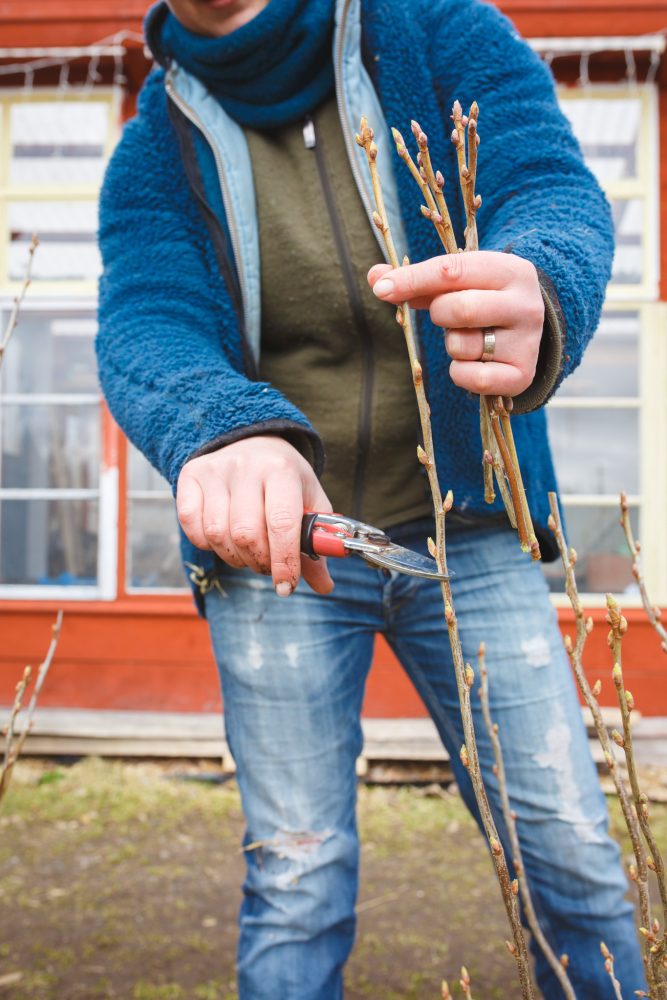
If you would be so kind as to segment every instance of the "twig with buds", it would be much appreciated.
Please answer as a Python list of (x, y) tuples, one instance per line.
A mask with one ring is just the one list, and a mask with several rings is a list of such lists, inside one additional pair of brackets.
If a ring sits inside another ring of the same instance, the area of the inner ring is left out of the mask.
[(17, 325), (21, 306), (32, 280), (32, 267), (35, 252), (39, 243), (37, 236), (33, 235), (28, 252), (28, 260), (26, 268), (25, 278), (19, 292), (15, 298), (11, 314), (4, 332), (0, 340), (0, 368), (2, 365), (6, 349)]
[[(494, 822), (481, 775), (469, 692), (474, 682), (474, 671), (464, 660), (449, 578), (440, 581), (445, 615), (454, 664), (465, 742), (461, 749), (461, 760), (469, 773), (490, 849), (512, 933), (514, 943), (508, 942), (509, 950), (516, 959), (523, 1000), (533, 1000), (534, 996), (530, 975), (527, 950), (519, 915), (517, 900), (513, 892), (505, 856)], [(397, 308), (397, 320), (403, 329), (412, 370), (424, 445), (418, 448), (418, 459), (426, 469), (432, 493), (436, 526), (436, 541), (429, 539), (429, 550), (441, 573), (447, 574), (445, 546), (445, 518), (453, 503), (453, 495), (449, 490), (443, 503), (436, 467), (429, 408), (423, 383), (422, 369), (418, 359), (417, 342), (407, 302)], [(388, 223), (377, 165), (377, 151), (373, 132), (366, 119), (362, 117), (356, 141), (365, 151), (370, 173), (376, 206), (373, 220), (383, 236), (389, 259), (394, 268), (400, 265)]]
[(620, 495), (621, 523), (632, 558), (632, 574), (638, 585), (643, 605), (650, 623), (660, 637), (662, 650), (667, 654), (667, 630), (661, 622), (661, 611), (659, 607), (651, 603), (644, 580), (641, 563), (641, 549), (640, 542), (635, 539), (630, 521), (629, 507), (626, 495), (623, 491)]
[[(539, 547), (528, 508), (509, 416), (512, 406), (511, 398), (481, 396), (480, 401), (480, 428), (482, 441), (485, 501), (494, 503), (493, 476), (494, 472), (512, 526), (518, 531), (521, 547), (535, 559), (540, 559)], [(418, 122), (413, 120), (411, 126), (418, 148), (417, 164), (412, 158), (401, 133), (392, 127), (392, 133), (398, 155), (403, 160), (420, 189), (425, 202), (421, 207), (422, 214), (432, 222), (447, 253), (459, 253), (444, 192), (444, 177), (440, 171), (435, 171), (431, 160), (427, 137)], [(478, 250), (476, 213), (481, 204), (481, 196), (475, 193), (479, 136), (477, 129), (479, 110), (477, 103), (473, 102), (468, 116), (463, 115), (460, 103), (456, 101), (453, 107), (452, 119), (455, 125), (451, 138), (457, 153), (459, 179), (466, 217), (465, 251)]]
[(498, 725), (493, 722), (490, 709), (488, 675), (485, 660), (485, 644), (481, 642), (478, 651), (478, 663), (480, 675), (480, 684), (479, 693), (484, 721), (492, 746), (495, 760), (494, 773), (497, 778), (502, 811), (509, 837), (516, 876), (515, 884), (523, 903), (524, 913), (532, 934), (559, 982), (567, 1000), (577, 1000), (575, 993), (566, 971), (567, 963), (567, 956), (557, 957), (547, 940), (541, 928), (535, 911), (523, 861), (516, 824), (516, 815), (512, 809), (510, 802)]
[[(573, 548), (568, 549), (562, 527), (556, 494), (549, 493), (550, 516), (549, 526), (554, 535), (558, 547), (565, 573), (565, 589), (574, 612), (576, 633), (574, 644), (568, 635), (565, 646), (575, 678), (583, 698), (591, 713), (597, 735), (603, 749), (605, 760), (616, 790), (624, 819), (631, 840), (635, 863), (629, 870), (630, 879), (637, 884), (642, 929), (652, 934), (648, 880), (648, 860), (637, 816), (633, 809), (626, 785), (618, 768), (611, 739), (603, 720), (598, 699), (602, 685), (599, 679), (591, 690), (583, 669), (583, 652), (586, 640), (593, 628), (592, 618), (586, 619), (579, 595), (575, 575), (576, 553)], [(651, 949), (657, 940), (648, 941), (645, 934), (643, 957), (651, 998), (666, 996), (661, 990), (661, 983), (664, 979), (660, 961)], [(613, 741), (623, 743), (623, 737), (614, 732)]]
[[(608, 644), (612, 652), (614, 663), (612, 675), (621, 712), (623, 733), (613, 732), (611, 737), (624, 751), (632, 796), (639, 825), (650, 854), (646, 865), (655, 872), (662, 906), (663, 934), (661, 938), (659, 923), (654, 920), (651, 925), (645, 924), (652, 935), (651, 952), (657, 965), (667, 954), (664, 930), (667, 926), (667, 891), (663, 858), (653, 835), (649, 820), (648, 798), (640, 789), (634, 753), (631, 723), (631, 713), (634, 708), (634, 699), (630, 691), (625, 689), (622, 667), (622, 642), (627, 629), (627, 622), (613, 596), (606, 594), (607, 612), (606, 620), (609, 625)], [(667, 980), (664, 985), (667, 996)]]
[(32, 674), (31, 668), (27, 666), (21, 679), (17, 685), (15, 698), (6, 731), (4, 757), (0, 771), (0, 802), (8, 787), (14, 765), (31, 730), (38, 699), (55, 654), (60, 636), (63, 618), (63, 610), (58, 610), (56, 621), (52, 627), (52, 637), (45, 657), (38, 669), (34, 688), (27, 708), (25, 722), (20, 733), (16, 737), (16, 724)]
[(616, 1000), (623, 1000), (620, 983), (616, 978), (614, 972), (614, 956), (609, 950), (604, 942), (600, 942), (600, 948), (604, 961), (605, 968), (610, 978), (613, 987)]

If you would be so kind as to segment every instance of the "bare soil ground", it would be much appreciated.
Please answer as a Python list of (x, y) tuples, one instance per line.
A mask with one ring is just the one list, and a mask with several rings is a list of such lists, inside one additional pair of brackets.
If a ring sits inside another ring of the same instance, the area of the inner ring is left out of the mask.
[[(89, 759), (68, 767), (47, 762), (20, 762), (0, 815), (0, 999), (10, 1000), (235, 1000), (234, 959), (243, 862), (239, 847), (243, 826), (236, 786), (181, 780), (174, 772), (184, 765), (126, 764)], [(363, 842), (358, 941), (347, 972), (346, 1000), (437, 1000), (443, 976), (454, 982), (463, 961), (470, 968), (477, 995), (490, 999), (517, 996), (513, 962), (503, 944), (506, 934), (504, 912), (483, 842), (456, 792), (429, 795), (419, 788), (361, 788), (359, 809)], [(667, 842), (667, 806), (653, 806), (660, 842)], [(615, 829), (620, 829), (612, 802)]]

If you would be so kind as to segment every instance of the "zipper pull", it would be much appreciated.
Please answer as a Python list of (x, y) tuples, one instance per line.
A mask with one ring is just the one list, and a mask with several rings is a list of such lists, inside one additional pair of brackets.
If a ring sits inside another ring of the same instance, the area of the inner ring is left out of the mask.
[(316, 145), (316, 138), (315, 127), (312, 119), (308, 118), (305, 123), (303, 129), (303, 134), (304, 144), (306, 149), (313, 149)]

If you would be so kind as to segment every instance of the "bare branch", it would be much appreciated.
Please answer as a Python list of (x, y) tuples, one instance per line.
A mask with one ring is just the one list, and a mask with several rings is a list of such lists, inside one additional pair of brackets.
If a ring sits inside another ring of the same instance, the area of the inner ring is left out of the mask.
[(478, 652), (478, 662), (481, 683), (479, 693), (484, 721), (493, 749), (495, 761), (494, 771), (498, 780), (498, 787), (503, 815), (510, 841), (514, 867), (526, 919), (532, 934), (559, 982), (567, 1000), (577, 1000), (574, 990), (567, 974), (563, 959), (557, 957), (547, 940), (541, 928), (535, 911), (523, 861), (518, 834), (515, 814), (511, 808), (498, 725), (493, 723), (490, 709), (488, 679), (488, 673), (485, 662), (485, 645), (481, 642)]
[[(474, 671), (464, 660), (449, 578), (441, 582), (445, 616), (454, 664), (465, 742), (461, 751), (461, 760), (468, 770), (490, 849), (512, 933), (514, 943), (510, 943), (510, 952), (516, 957), (522, 1000), (534, 1000), (525, 939), (502, 845), (498, 836), (481, 775), (470, 700), (470, 689), (474, 681)], [(427, 472), (432, 494), (436, 524), (436, 543), (428, 545), (440, 572), (447, 573), (445, 546), (445, 518), (453, 503), (453, 497), (450, 490), (443, 503), (437, 472), (430, 419), (430, 410), (426, 398), (417, 351), (417, 344), (408, 306), (404, 304), (397, 309), (397, 318), (404, 331), (417, 399), (424, 445), (419, 457)], [(365, 149), (376, 203), (375, 224), (382, 233), (389, 258), (394, 267), (398, 266), (398, 259), (391, 235), (383, 201), (377, 165), (377, 148), (373, 140), (373, 132), (366, 119), (362, 118), (356, 141)]]
[(56, 621), (52, 627), (52, 637), (46, 654), (38, 669), (34, 688), (27, 709), (25, 722), (15, 741), (16, 723), (31, 676), (31, 667), (26, 667), (22, 679), (17, 686), (17, 693), (8, 724), (3, 763), (0, 772), (0, 801), (6, 792), (14, 765), (31, 730), (38, 699), (55, 654), (60, 636), (63, 618), (63, 610), (58, 610)]
[(14, 331), (17, 325), (21, 306), (32, 280), (32, 267), (35, 252), (39, 243), (37, 236), (33, 235), (28, 252), (28, 259), (24, 281), (18, 294), (15, 298), (11, 314), (10, 315), (7, 326), (0, 340), (0, 367), (2, 367), (5, 352)]
[(612, 595), (606, 594), (607, 612), (606, 620), (610, 626), (608, 643), (613, 655), (614, 663), (612, 676), (617, 695), (623, 723), (623, 735), (614, 732), (612, 736), (624, 752), (636, 815), (647, 846), (651, 855), (646, 864), (655, 872), (662, 905), (663, 935), (659, 937), (659, 926), (644, 924), (653, 934), (652, 946), (656, 946), (660, 951), (652, 950), (653, 960), (657, 969), (661, 963), (657, 960), (666, 954), (664, 930), (667, 925), (667, 891), (663, 858), (653, 835), (649, 821), (649, 809), (647, 796), (641, 792), (634, 755), (631, 721), (631, 713), (634, 707), (634, 699), (631, 693), (625, 689), (622, 667), (622, 642), (627, 629), (627, 622)]
[[(635, 858), (635, 865), (630, 868), (630, 877), (637, 885), (642, 926), (651, 934), (650, 898), (649, 894), (647, 857), (637, 817), (633, 809), (627, 789), (616, 762), (613, 745), (604, 722), (597, 698), (602, 687), (598, 680), (592, 690), (583, 670), (583, 652), (587, 637), (593, 629), (592, 618), (585, 619), (575, 577), (576, 553), (574, 549), (568, 549), (563, 532), (556, 494), (549, 493), (550, 516), (549, 525), (557, 544), (565, 573), (565, 589), (575, 615), (576, 636), (574, 644), (568, 635), (565, 644), (574, 675), (583, 698), (591, 713), (597, 735), (603, 749), (606, 763), (615, 786), (625, 823), (629, 833)], [(658, 995), (660, 975), (656, 970), (650, 942), (644, 941), (643, 959), (651, 996)]]
[(613, 987), (616, 1000), (623, 1000), (620, 983), (615, 977), (614, 970), (614, 959), (613, 955), (609, 950), (604, 942), (601, 942), (600, 949), (604, 959), (605, 968), (610, 978)]
[(620, 495), (621, 523), (632, 558), (632, 573), (638, 585), (643, 605), (650, 623), (660, 637), (662, 650), (667, 654), (667, 631), (661, 622), (661, 611), (659, 607), (651, 603), (645, 584), (641, 562), (641, 547), (639, 541), (634, 538), (629, 515), (629, 507), (626, 494), (622, 492)]

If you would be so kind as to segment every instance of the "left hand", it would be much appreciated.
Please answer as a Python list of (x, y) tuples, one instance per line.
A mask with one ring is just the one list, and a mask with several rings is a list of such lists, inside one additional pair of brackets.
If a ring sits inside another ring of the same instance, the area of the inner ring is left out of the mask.
[[(544, 306), (535, 265), (510, 253), (475, 251), (438, 257), (395, 269), (385, 264), (376, 265), (369, 271), (368, 280), (374, 292), (381, 300), (396, 304), (408, 302), (413, 309), (428, 309), (433, 323), (445, 329), (445, 346), (451, 358), (450, 375), (455, 384), (476, 394), (514, 396), (528, 388), (534, 378), (544, 320)], [(492, 328), (496, 340), (493, 360), (481, 362), (485, 329)]]

